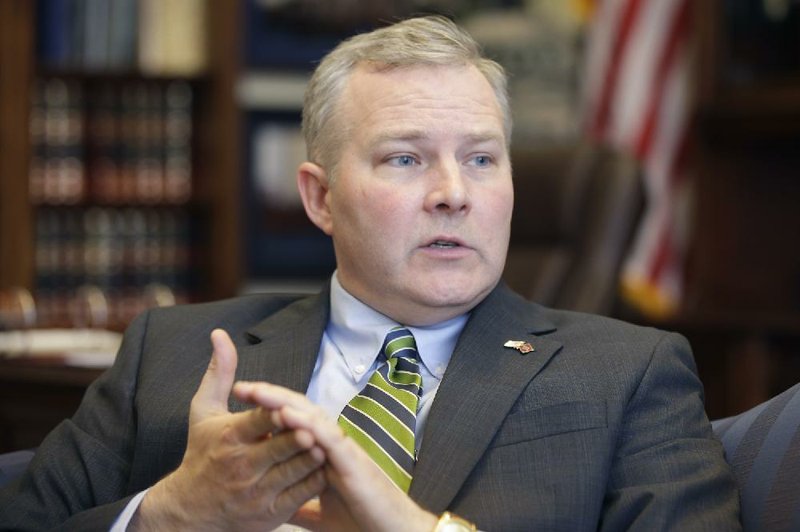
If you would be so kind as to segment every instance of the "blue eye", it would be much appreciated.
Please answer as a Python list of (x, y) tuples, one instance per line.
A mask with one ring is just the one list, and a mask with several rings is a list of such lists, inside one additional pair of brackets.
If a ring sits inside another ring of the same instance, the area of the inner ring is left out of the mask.
[(409, 167), (415, 165), (417, 162), (415, 158), (410, 155), (400, 155), (393, 157), (389, 160), (392, 165), (400, 167)]
[(472, 158), (472, 164), (479, 167), (484, 167), (489, 166), (492, 162), (492, 158), (487, 155), (478, 155)]

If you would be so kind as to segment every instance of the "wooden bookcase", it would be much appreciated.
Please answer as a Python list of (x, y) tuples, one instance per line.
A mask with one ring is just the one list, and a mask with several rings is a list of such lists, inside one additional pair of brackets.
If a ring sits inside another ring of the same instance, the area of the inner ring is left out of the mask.
[[(186, 210), (188, 216), (193, 217), (201, 231), (191, 267), (196, 271), (198, 289), (192, 295), (193, 299), (213, 299), (232, 296), (238, 291), (241, 279), (239, 199), (240, 195), (240, 141), (239, 111), (235, 98), (234, 89), (239, 70), (240, 6), (238, 2), (208, 1), (206, 5), (208, 69), (191, 82), (194, 88), (195, 114), (192, 133), (194, 150), (192, 177), (193, 194), (189, 203), (175, 207)], [(4, 0), (0, 5), (0, 290), (12, 287), (23, 287), (35, 292), (36, 207), (29, 199), (29, 171), (32, 149), (28, 133), (34, 81), (43, 73), (35, 54), (36, 3), (28, 0)], [(147, 76), (133, 72), (124, 76), (147, 80)], [(113, 79), (115, 74), (90, 74)], [(80, 79), (83, 74), (79, 71), (69, 74)]]

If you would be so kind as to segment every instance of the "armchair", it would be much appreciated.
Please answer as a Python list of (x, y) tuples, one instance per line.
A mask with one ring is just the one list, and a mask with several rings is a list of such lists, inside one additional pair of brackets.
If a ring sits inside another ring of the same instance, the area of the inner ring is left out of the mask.
[(713, 429), (725, 448), (726, 458), (733, 468), (740, 491), (742, 525), (745, 531), (800, 531), (800, 382), (787, 391), (741, 414), (712, 422)]
[(24, 472), (34, 455), (34, 450), (23, 450), (2, 454), (0, 454), (0, 489), (18, 477)]

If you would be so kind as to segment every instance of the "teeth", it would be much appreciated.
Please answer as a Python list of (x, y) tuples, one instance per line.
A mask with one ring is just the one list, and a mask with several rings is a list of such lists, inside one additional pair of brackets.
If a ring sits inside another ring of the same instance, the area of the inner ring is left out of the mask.
[(454, 242), (442, 241), (436, 241), (430, 245), (432, 246), (430, 247), (445, 248), (449, 248), (456, 247), (457, 244), (453, 243)]

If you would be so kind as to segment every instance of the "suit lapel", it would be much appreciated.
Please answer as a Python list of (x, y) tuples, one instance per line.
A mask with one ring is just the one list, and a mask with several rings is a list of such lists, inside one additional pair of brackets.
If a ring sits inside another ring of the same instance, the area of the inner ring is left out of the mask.
[[(259, 380), (282, 386), (302, 393), (306, 392), (317, 358), (323, 333), (328, 320), (329, 302), (329, 289), (324, 289), (319, 295), (297, 301), (267, 318), (249, 330), (247, 334), (252, 344), (239, 348), (239, 361), (236, 374), (237, 380)], [(230, 407), (235, 410), (241, 410), (248, 407), (234, 401)]]
[[(522, 300), (502, 284), (474, 310), (460, 338), (438, 390), (427, 421), (422, 444), (409, 494), (436, 514), (445, 510), (482, 456), (519, 395), (531, 380), (560, 348), (562, 344), (534, 335), (555, 330), (554, 326), (539, 316), (538, 307)], [(523, 340), (531, 343), (536, 350), (527, 354), (502, 346), (508, 340)]]

